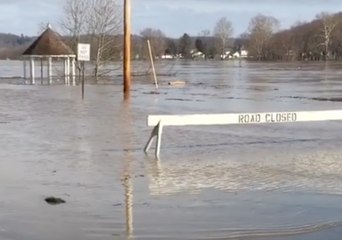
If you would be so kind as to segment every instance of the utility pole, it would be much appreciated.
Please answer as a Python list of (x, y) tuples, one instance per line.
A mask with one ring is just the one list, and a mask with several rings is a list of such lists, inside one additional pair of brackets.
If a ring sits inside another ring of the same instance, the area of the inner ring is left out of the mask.
[(124, 97), (125, 99), (129, 97), (131, 86), (131, 0), (124, 0), (124, 54), (123, 61), (124, 67), (123, 65), (124, 73)]

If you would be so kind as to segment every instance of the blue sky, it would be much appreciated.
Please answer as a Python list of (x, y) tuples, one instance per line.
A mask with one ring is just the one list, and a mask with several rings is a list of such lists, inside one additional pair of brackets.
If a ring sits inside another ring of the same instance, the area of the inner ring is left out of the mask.
[[(315, 18), (315, 15), (323, 11), (336, 13), (342, 10), (342, 0), (233, 0), (132, 0), (132, 18), (133, 32), (138, 33), (145, 28), (149, 27), (161, 29), (167, 36), (174, 37), (180, 37), (183, 33), (187, 33), (191, 35), (196, 35), (205, 29), (212, 31), (216, 23), (221, 17), (225, 17), (233, 23), (234, 31), (234, 35), (237, 36), (247, 30), (250, 18), (259, 13), (276, 17), (280, 22), (282, 28), (290, 27), (298, 21), (309, 21)], [(0, 20), (0, 32), (30, 35), (36, 35), (39, 31), (39, 24), (43, 22), (50, 22), (57, 27), (62, 16), (63, 0), (0, 0), (0, 7), (1, 11)], [(121, 5), (124, 0), (117, 0)]]

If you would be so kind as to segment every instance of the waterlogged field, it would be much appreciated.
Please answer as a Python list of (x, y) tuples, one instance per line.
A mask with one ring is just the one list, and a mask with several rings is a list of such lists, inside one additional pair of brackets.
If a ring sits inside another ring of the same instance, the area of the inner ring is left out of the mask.
[[(342, 152), (341, 121), (298, 123), (296, 111), (333, 110), (342, 109), (342, 65), (330, 63), (286, 63), (220, 62), (157, 62), (160, 88), (155, 89), (150, 76), (135, 77), (130, 100), (123, 102), (120, 72), (116, 66), (112, 79), (98, 85), (87, 84), (85, 98), (82, 102), (80, 87), (65, 86), (59, 82), (51, 86), (25, 85), (22, 79), (22, 66), (20, 62), (5, 61), (0, 63), (0, 105), (0, 239), (8, 240), (113, 239), (245, 239), (340, 239), (342, 235)], [(146, 126), (147, 114), (187, 114), (191, 113), (238, 113), (240, 123), (267, 122), (263, 124), (210, 126), (164, 127), (160, 160), (155, 160), (153, 151), (145, 157), (143, 150), (152, 130)], [(62, 198), (67, 203), (49, 206), (43, 199), (50, 196)], [(185, 81), (183, 86), (167, 85), (173, 81)], [(289, 112), (285, 114), (261, 114), (267, 112)], [(138, 69), (141, 63), (135, 63), (134, 69)], [(268, 124), (268, 122), (282, 122), (281, 124)]]

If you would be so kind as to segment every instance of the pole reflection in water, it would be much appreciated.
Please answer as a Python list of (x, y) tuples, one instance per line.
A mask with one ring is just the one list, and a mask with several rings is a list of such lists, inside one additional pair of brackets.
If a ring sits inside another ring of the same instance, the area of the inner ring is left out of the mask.
[(125, 196), (124, 195), (125, 201), (126, 229), (127, 239), (132, 239), (134, 230), (133, 225), (133, 188), (132, 175), (133, 171), (132, 166), (133, 157), (131, 154), (129, 149), (132, 149), (132, 143), (131, 139), (132, 133), (132, 118), (130, 110), (130, 102), (127, 98), (122, 105), (122, 110), (120, 111), (122, 128), (123, 132), (120, 136), (123, 136), (122, 147), (124, 153), (123, 160), (123, 169), (122, 184), (124, 188)]
[[(131, 239), (133, 235), (133, 186), (132, 182), (131, 173), (129, 172), (127, 172), (123, 178), (123, 184), (125, 191), (125, 204), (126, 224), (126, 232), (129, 240), (130, 239)], [(131, 169), (126, 169), (129, 170)]]

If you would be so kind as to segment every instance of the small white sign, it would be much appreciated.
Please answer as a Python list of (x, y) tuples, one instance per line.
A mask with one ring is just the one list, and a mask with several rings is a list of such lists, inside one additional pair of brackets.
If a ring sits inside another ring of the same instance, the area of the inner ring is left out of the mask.
[(90, 44), (86, 44), (80, 43), (78, 45), (78, 51), (77, 58), (78, 56), (78, 61), (90, 61)]

